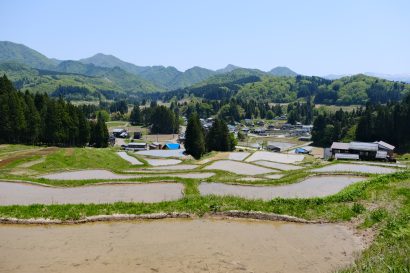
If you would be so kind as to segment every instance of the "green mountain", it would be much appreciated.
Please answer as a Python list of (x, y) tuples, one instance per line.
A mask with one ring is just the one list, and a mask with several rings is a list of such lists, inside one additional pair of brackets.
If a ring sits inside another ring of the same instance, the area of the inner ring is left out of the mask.
[(229, 64), (224, 68), (216, 70), (217, 73), (222, 74), (232, 72), (234, 70), (242, 68), (231, 64)]
[(138, 74), (142, 71), (148, 68), (148, 67), (137, 66), (131, 63), (123, 61), (120, 59), (112, 55), (108, 55), (100, 53), (97, 54), (91, 57), (83, 59), (81, 59), (78, 61), (84, 64), (92, 64), (96, 66), (105, 67), (109, 68), (118, 67), (130, 73), (134, 74)]
[(121, 60), (114, 56), (100, 53), (88, 58), (79, 60), (84, 64), (92, 64), (96, 66), (109, 68), (118, 67), (129, 73), (137, 75), (163, 89), (168, 90), (172, 90), (189, 86), (196, 83), (204, 80), (217, 73), (211, 70), (199, 67), (194, 67), (183, 72), (178, 70), (172, 66), (164, 67), (166, 66), (138, 66)]
[(121, 91), (130, 92), (145, 92), (164, 91), (164, 89), (156, 86), (150, 82), (137, 75), (129, 73), (118, 67), (109, 68), (105, 67), (96, 66), (93, 64), (84, 64), (78, 61), (63, 61), (57, 66), (55, 70), (60, 72), (67, 73), (71, 73), (78, 74), (95, 77), (100, 77), (110, 81), (114, 83), (119, 86)]
[(170, 82), (169, 83), (170, 89), (173, 90), (181, 88), (188, 87), (204, 80), (208, 79), (217, 73), (213, 71), (208, 69), (206, 69), (201, 67), (195, 66), (181, 73)]
[(300, 98), (312, 97), (316, 104), (357, 105), (363, 105), (369, 102), (376, 103), (386, 103), (390, 101), (400, 101), (406, 94), (410, 94), (410, 84), (389, 81), (360, 74), (355, 76), (345, 77), (335, 80), (330, 80), (318, 77), (299, 76), (293, 77), (288, 77), (266, 76), (260, 81), (243, 85), (236, 95), (238, 97), (244, 100), (251, 99), (261, 102), (281, 102), (285, 103), (294, 101)]
[[(99, 90), (108, 91), (116, 93), (123, 93), (152, 92), (161, 90), (150, 83), (143, 80), (132, 74), (126, 73), (119, 68), (106, 69), (95, 67), (94, 71), (91, 66), (85, 69), (79, 65), (74, 61), (67, 61), (60, 64), (56, 69), (60, 69), (60, 71), (43, 70), (34, 68), (18, 63), (0, 63), (0, 75), (6, 74), (13, 83), (17, 89), (25, 90), (29, 90), (33, 92), (45, 92), (51, 95), (59, 86), (68, 87), (85, 87), (92, 93)], [(77, 73), (82, 72), (82, 74)]]
[(58, 62), (57, 60), (53, 60), (48, 58), (40, 53), (24, 45), (6, 41), (0, 41), (0, 62), (17, 62), (28, 65), (28, 66), (41, 69), (52, 69)]
[(229, 72), (221, 74), (217, 74), (209, 78), (194, 85), (194, 87), (205, 86), (203, 85), (214, 84), (218, 84), (234, 82), (239, 80), (245, 78), (253, 76), (260, 77), (266, 75), (266, 72), (260, 71), (262, 70), (254, 69), (238, 68)]
[(281, 67), (279, 66), (272, 69), (268, 72), (270, 75), (277, 76), (294, 76), (298, 75), (298, 74), (287, 67)]

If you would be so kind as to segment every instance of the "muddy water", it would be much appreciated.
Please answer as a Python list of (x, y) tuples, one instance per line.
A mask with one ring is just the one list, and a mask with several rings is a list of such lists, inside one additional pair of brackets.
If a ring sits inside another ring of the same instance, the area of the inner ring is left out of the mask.
[(126, 184), (104, 185), (85, 186), (72, 188), (59, 188), (47, 187), (23, 183), (18, 183), (0, 182), (0, 205), (7, 205), (52, 204), (63, 204), (112, 203), (120, 201), (127, 202), (157, 202), (169, 200), (175, 200), (182, 197), (183, 185), (178, 183), (163, 183), (141, 184)]
[(270, 169), (263, 167), (257, 166), (250, 164), (236, 161), (228, 160), (222, 160), (214, 162), (210, 165), (205, 167), (204, 169), (213, 169), (222, 170), (242, 175), (256, 175), (276, 172), (278, 171)]
[(301, 168), (303, 167), (294, 165), (279, 163), (268, 161), (256, 161), (253, 163), (260, 165), (271, 168), (275, 168), (276, 169), (288, 171), (289, 170), (294, 170), (303, 169)]
[(350, 176), (319, 176), (308, 178), (301, 182), (293, 184), (280, 186), (254, 186), (232, 185), (220, 183), (201, 183), (199, 189), (202, 195), (214, 194), (217, 195), (232, 195), (252, 199), (257, 199), (270, 200), (277, 197), (288, 198), (301, 198), (322, 197), (334, 194), (338, 192), (347, 186), (353, 183), (364, 180), (366, 178)]
[(216, 174), (208, 172), (206, 173), (167, 173), (145, 174), (134, 174), (136, 175), (128, 174), (116, 174), (106, 170), (82, 170), (78, 171), (72, 171), (53, 173), (45, 175), (39, 177), (54, 180), (91, 180), (96, 179), (100, 180), (117, 179), (125, 179), (147, 177), (153, 177), (160, 176), (164, 177), (167, 176), (171, 177), (188, 178), (201, 179), (208, 178)]
[(53, 173), (41, 176), (43, 178), (54, 180), (81, 180), (102, 179), (122, 179), (135, 178), (140, 176), (132, 175), (116, 174), (112, 172), (105, 170), (100, 170), (96, 169), (98, 170), (88, 170), (70, 171)]
[(300, 272), (304, 273), (331, 272), (338, 268), (348, 266), (353, 260), (356, 253), (362, 249), (362, 243), (346, 227), (330, 224), (311, 225), (303, 224), (241, 220), (211, 220), (207, 219), (187, 220), (168, 219), (152, 221), (102, 223), (64, 226), (24, 226), (0, 225), (0, 272), (18, 273), (91, 272), (107, 273), (112, 272), (164, 272), (171, 273), (188, 272), (192, 273), (199, 272)]
[(321, 168), (312, 170), (312, 172), (357, 172), (368, 173), (383, 174), (392, 173), (398, 171), (400, 171), (393, 168), (382, 167), (378, 166), (363, 165), (355, 164), (335, 164), (327, 166)]

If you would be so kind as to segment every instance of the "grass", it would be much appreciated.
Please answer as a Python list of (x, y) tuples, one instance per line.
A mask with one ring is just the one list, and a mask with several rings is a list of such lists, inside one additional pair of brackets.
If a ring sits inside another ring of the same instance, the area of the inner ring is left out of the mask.
[(0, 145), (0, 157), (6, 156), (10, 154), (11, 153), (17, 152), (26, 151), (38, 148), (40, 148), (35, 146), (19, 145), (20, 144), (14, 145), (9, 145), (5, 144), (7, 145)]
[(129, 123), (126, 121), (108, 121), (110, 122), (106, 122), (107, 127), (124, 127)]
[(121, 158), (109, 148), (104, 149), (82, 148), (71, 148), (67, 149), (60, 149), (54, 153), (48, 156), (44, 162), (36, 165), (30, 168), (41, 173), (45, 173), (68, 169), (106, 169), (114, 171), (123, 170), (132, 168), (129, 163)]

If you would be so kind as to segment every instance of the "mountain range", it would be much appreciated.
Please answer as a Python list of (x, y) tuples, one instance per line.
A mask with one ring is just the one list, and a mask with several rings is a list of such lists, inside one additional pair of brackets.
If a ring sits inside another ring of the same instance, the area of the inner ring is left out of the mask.
[[(181, 72), (173, 66), (139, 66), (122, 60), (112, 55), (98, 53), (91, 57), (78, 60), (58, 60), (50, 58), (24, 45), (3, 40), (0, 44), (0, 72), (11, 76), (11, 80), (21, 88), (31, 88), (37, 91), (44, 90), (51, 92), (55, 85), (79, 84), (86, 85), (90, 90), (99, 89), (113, 89), (118, 92), (142, 92), (167, 91), (186, 87), (200, 83), (214, 77), (218, 80), (218, 76), (228, 73), (241, 75), (245, 74), (251, 75), (294, 76), (298, 74), (286, 67), (277, 67), (268, 72), (264, 72), (260, 70), (243, 68), (230, 64), (224, 68), (216, 70), (212, 70), (196, 66)], [(74, 77), (79, 77), (77, 84), (73, 83)], [(17, 73), (19, 69), (25, 72), (21, 74)], [(88, 79), (92, 78), (95, 83), (91, 83)], [(44, 78), (39, 81), (39, 77)]]
[[(26, 89), (36, 92), (46, 92), (51, 94), (60, 86), (67, 86), (86, 87), (90, 92), (99, 91), (103, 93), (139, 93), (164, 92), (189, 87), (199, 87), (208, 84), (219, 84), (224, 82), (235, 81), (248, 77), (255, 76), (260, 78), (272, 76), (277, 77), (295, 77), (297, 73), (286, 67), (276, 67), (268, 71), (245, 68), (229, 64), (222, 69), (212, 70), (196, 66), (181, 72), (173, 66), (139, 66), (122, 60), (114, 56), (100, 53), (90, 57), (78, 60), (59, 60), (50, 58), (39, 52), (24, 45), (6, 41), (0, 42), (0, 73), (5, 74), (10, 78), (18, 89)], [(371, 73), (364, 73), (371, 76), (397, 81), (410, 82), (410, 75), (383, 75)], [(329, 75), (323, 77), (329, 79), (337, 79), (346, 75)]]

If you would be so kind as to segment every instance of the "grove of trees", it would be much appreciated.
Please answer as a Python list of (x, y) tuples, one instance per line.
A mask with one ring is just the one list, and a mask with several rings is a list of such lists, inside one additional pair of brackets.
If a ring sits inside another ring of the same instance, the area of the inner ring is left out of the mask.
[(213, 124), (207, 133), (205, 131), (202, 127), (197, 113), (193, 113), (189, 118), (185, 136), (185, 148), (187, 153), (198, 159), (206, 152), (217, 151), (231, 151), (235, 149), (236, 141), (235, 137), (231, 134), (229, 132), (227, 125), (224, 121), (216, 118)]
[(315, 145), (327, 147), (334, 141), (350, 141), (354, 140), (370, 142), (382, 140), (396, 146), (398, 151), (410, 151), (410, 95), (407, 95), (401, 102), (389, 103), (385, 105), (379, 104), (368, 104), (365, 109), (360, 109), (350, 112), (340, 110), (333, 113), (323, 113), (318, 115), (315, 119), (313, 124), (312, 139)]
[[(91, 128), (92, 125), (80, 108), (75, 106), (68, 102), (65, 102), (62, 98), (54, 99), (45, 94), (41, 94), (37, 93), (34, 95), (28, 92), (24, 92), (16, 91), (12, 84), (5, 75), (0, 80), (0, 143), (40, 144), (64, 146), (84, 146), (90, 142)], [(100, 143), (101, 147), (105, 147), (108, 140), (108, 132)]]

